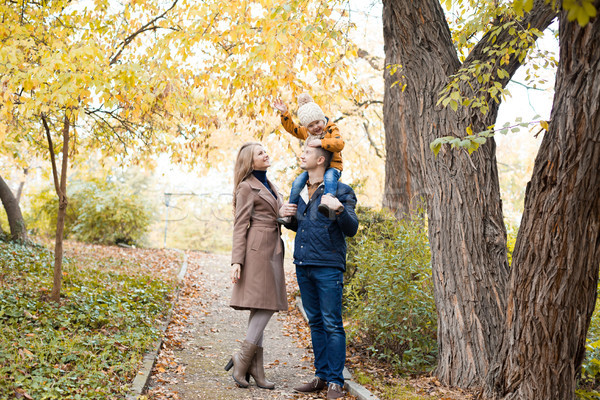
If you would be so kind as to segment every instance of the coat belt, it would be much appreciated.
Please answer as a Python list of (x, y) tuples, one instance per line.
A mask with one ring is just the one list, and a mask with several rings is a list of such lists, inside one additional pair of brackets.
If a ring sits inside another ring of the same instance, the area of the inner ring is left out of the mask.
[(279, 224), (275, 221), (264, 221), (252, 220), (250, 224), (251, 227), (271, 228), (275, 228), (275, 229), (279, 228)]

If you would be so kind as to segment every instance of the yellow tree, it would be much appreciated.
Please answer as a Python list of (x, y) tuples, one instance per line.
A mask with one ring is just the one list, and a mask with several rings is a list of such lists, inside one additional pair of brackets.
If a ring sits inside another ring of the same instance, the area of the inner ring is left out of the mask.
[[(346, 41), (343, 11), (337, 1), (292, 1), (284, 5), (270, 0), (250, 2), (132, 0), (128, 2), (58, 0), (43, 2), (3, 3), (0, 8), (3, 23), (0, 28), (0, 140), (13, 143), (26, 143), (38, 149), (47, 147), (52, 167), (54, 185), (59, 199), (55, 251), (54, 281), (51, 299), (57, 302), (60, 297), (63, 236), (69, 157), (98, 149), (106, 156), (119, 158), (124, 162), (136, 162), (151, 154), (168, 152), (174, 161), (196, 163), (211, 149), (207, 138), (224, 126), (234, 127), (265, 114), (271, 97), (283, 90), (290, 92), (319, 88), (334, 94), (346, 89), (347, 57), (355, 51)], [(264, 124), (255, 121), (242, 129), (264, 133)], [(359, 89), (345, 95), (360, 97)]]

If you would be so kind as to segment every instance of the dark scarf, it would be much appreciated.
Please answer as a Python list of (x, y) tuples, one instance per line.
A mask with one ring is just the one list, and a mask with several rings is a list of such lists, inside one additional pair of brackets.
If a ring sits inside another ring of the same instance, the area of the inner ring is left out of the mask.
[(274, 192), (267, 181), (266, 172), (267, 171), (253, 170), (252, 173), (271, 193), (275, 198), (277, 198), (276, 194)]

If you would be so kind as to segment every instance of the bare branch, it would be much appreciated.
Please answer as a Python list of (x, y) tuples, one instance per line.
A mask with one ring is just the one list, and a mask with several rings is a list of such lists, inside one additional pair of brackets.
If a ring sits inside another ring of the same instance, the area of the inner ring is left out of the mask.
[(175, 7), (178, 1), (179, 0), (175, 0), (170, 7), (161, 14), (150, 21), (128, 36), (122, 43), (117, 53), (111, 59), (109, 65), (116, 63), (124, 50), (137, 36), (144, 32), (159, 29), (160, 27), (154, 25), (157, 21), (165, 17), (165, 15)]
[(378, 71), (382, 71), (384, 66), (384, 60), (381, 58), (376, 56), (370, 55), (371, 54), (367, 51), (363, 49), (359, 48), (357, 51), (357, 56), (360, 58), (364, 59), (370, 64), (372, 68)]
[(375, 151), (376, 155), (381, 159), (385, 159), (384, 155), (381, 153), (379, 149), (376, 145), (372, 137), (371, 136), (368, 128), (368, 124), (365, 122), (363, 122), (363, 126), (368, 139), (372, 147)]
[(62, 161), (60, 185), (59, 202), (66, 202), (66, 186), (67, 176), (68, 158), (69, 142), (70, 134), (69, 136), (70, 121), (68, 117), (68, 110), (65, 110), (65, 115), (63, 123), (63, 128), (62, 132), (63, 138)]
[(383, 104), (383, 101), (381, 100), (366, 100), (362, 102), (358, 102), (354, 101), (354, 103), (357, 107), (361, 108), (359, 107), (367, 106), (373, 104)]
[(50, 128), (45, 115), (41, 113), (41, 117), (48, 143), (48, 146), (50, 154), (54, 185), (55, 185), (55, 190), (60, 197), (60, 187), (57, 170), (55, 156), (54, 149), (51, 137), (51, 133)]

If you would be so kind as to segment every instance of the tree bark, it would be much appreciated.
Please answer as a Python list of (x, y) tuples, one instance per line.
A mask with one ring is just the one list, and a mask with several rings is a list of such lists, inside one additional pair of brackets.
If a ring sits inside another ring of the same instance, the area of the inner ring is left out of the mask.
[[(428, 203), (429, 236), (432, 255), (432, 270), (438, 318), (438, 364), (435, 375), (444, 383), (465, 388), (482, 388), (500, 342), (506, 311), (505, 290), (508, 277), (505, 230), (501, 204), (494, 141), (489, 140), (470, 156), (466, 151), (441, 151), (436, 159), (429, 147), (430, 142), (441, 136), (465, 136), (467, 126), (475, 132), (484, 130), (495, 122), (498, 104), (490, 100), (490, 110), (486, 115), (475, 109), (459, 107), (457, 111), (435, 106), (449, 76), (461, 67), (439, 0), (404, 1), (400, 0), (383, 0), (383, 17), (386, 64), (402, 65), (398, 73), (391, 77), (389, 67), (385, 72), (384, 119), (386, 134), (386, 184), (384, 204), (401, 214), (409, 209), (410, 200), (425, 193)], [(542, 19), (536, 14), (526, 15), (524, 26), (529, 24), (543, 31), (555, 17), (550, 7), (545, 7)], [(507, 30), (498, 35), (497, 44), (512, 39)], [(512, 59), (507, 72), (512, 76), (520, 63)], [(486, 43), (479, 43), (472, 53), (481, 52)], [(475, 92), (480, 85), (475, 79), (471, 84)], [(478, 58), (471, 56), (467, 62), (476, 62)], [(390, 85), (402, 76), (400, 84)]]
[(0, 198), (5, 209), (10, 228), (11, 240), (23, 242), (28, 241), (27, 231), (18, 202), (11, 190), (0, 175)]
[(19, 186), (17, 190), (16, 199), (17, 203), (21, 202), (20, 201), (21, 196), (23, 192), (23, 190), (29, 170), (29, 168), (23, 168), (23, 170), (24, 176), (22, 180), (19, 184)]
[[(524, 215), (513, 255), (513, 267), (510, 275), (506, 330), (495, 368), (491, 371), (485, 393), (485, 398), (502, 399), (573, 399), (577, 375), (584, 357), (586, 332), (595, 306), (600, 258), (600, 134), (600, 18), (595, 18), (582, 29), (576, 21), (568, 22), (564, 11), (560, 18), (560, 56), (551, 121), (536, 159), (532, 179), (527, 187)], [(596, 0), (595, 7), (600, 9), (600, 1)]]
[(55, 238), (55, 242), (53, 280), (53, 285), (50, 297), (50, 301), (60, 302), (60, 294), (62, 282), (63, 243), (65, 218), (68, 201), (66, 191), (66, 185), (68, 161), (69, 133), (70, 123), (66, 110), (65, 112), (62, 131), (63, 142), (62, 151), (62, 162), (60, 180), (58, 175), (54, 149), (51, 137), (51, 131), (46, 117), (42, 115), (42, 120), (46, 133), (51, 160), (55, 189), (59, 199), (59, 206), (57, 214), (57, 226)]

